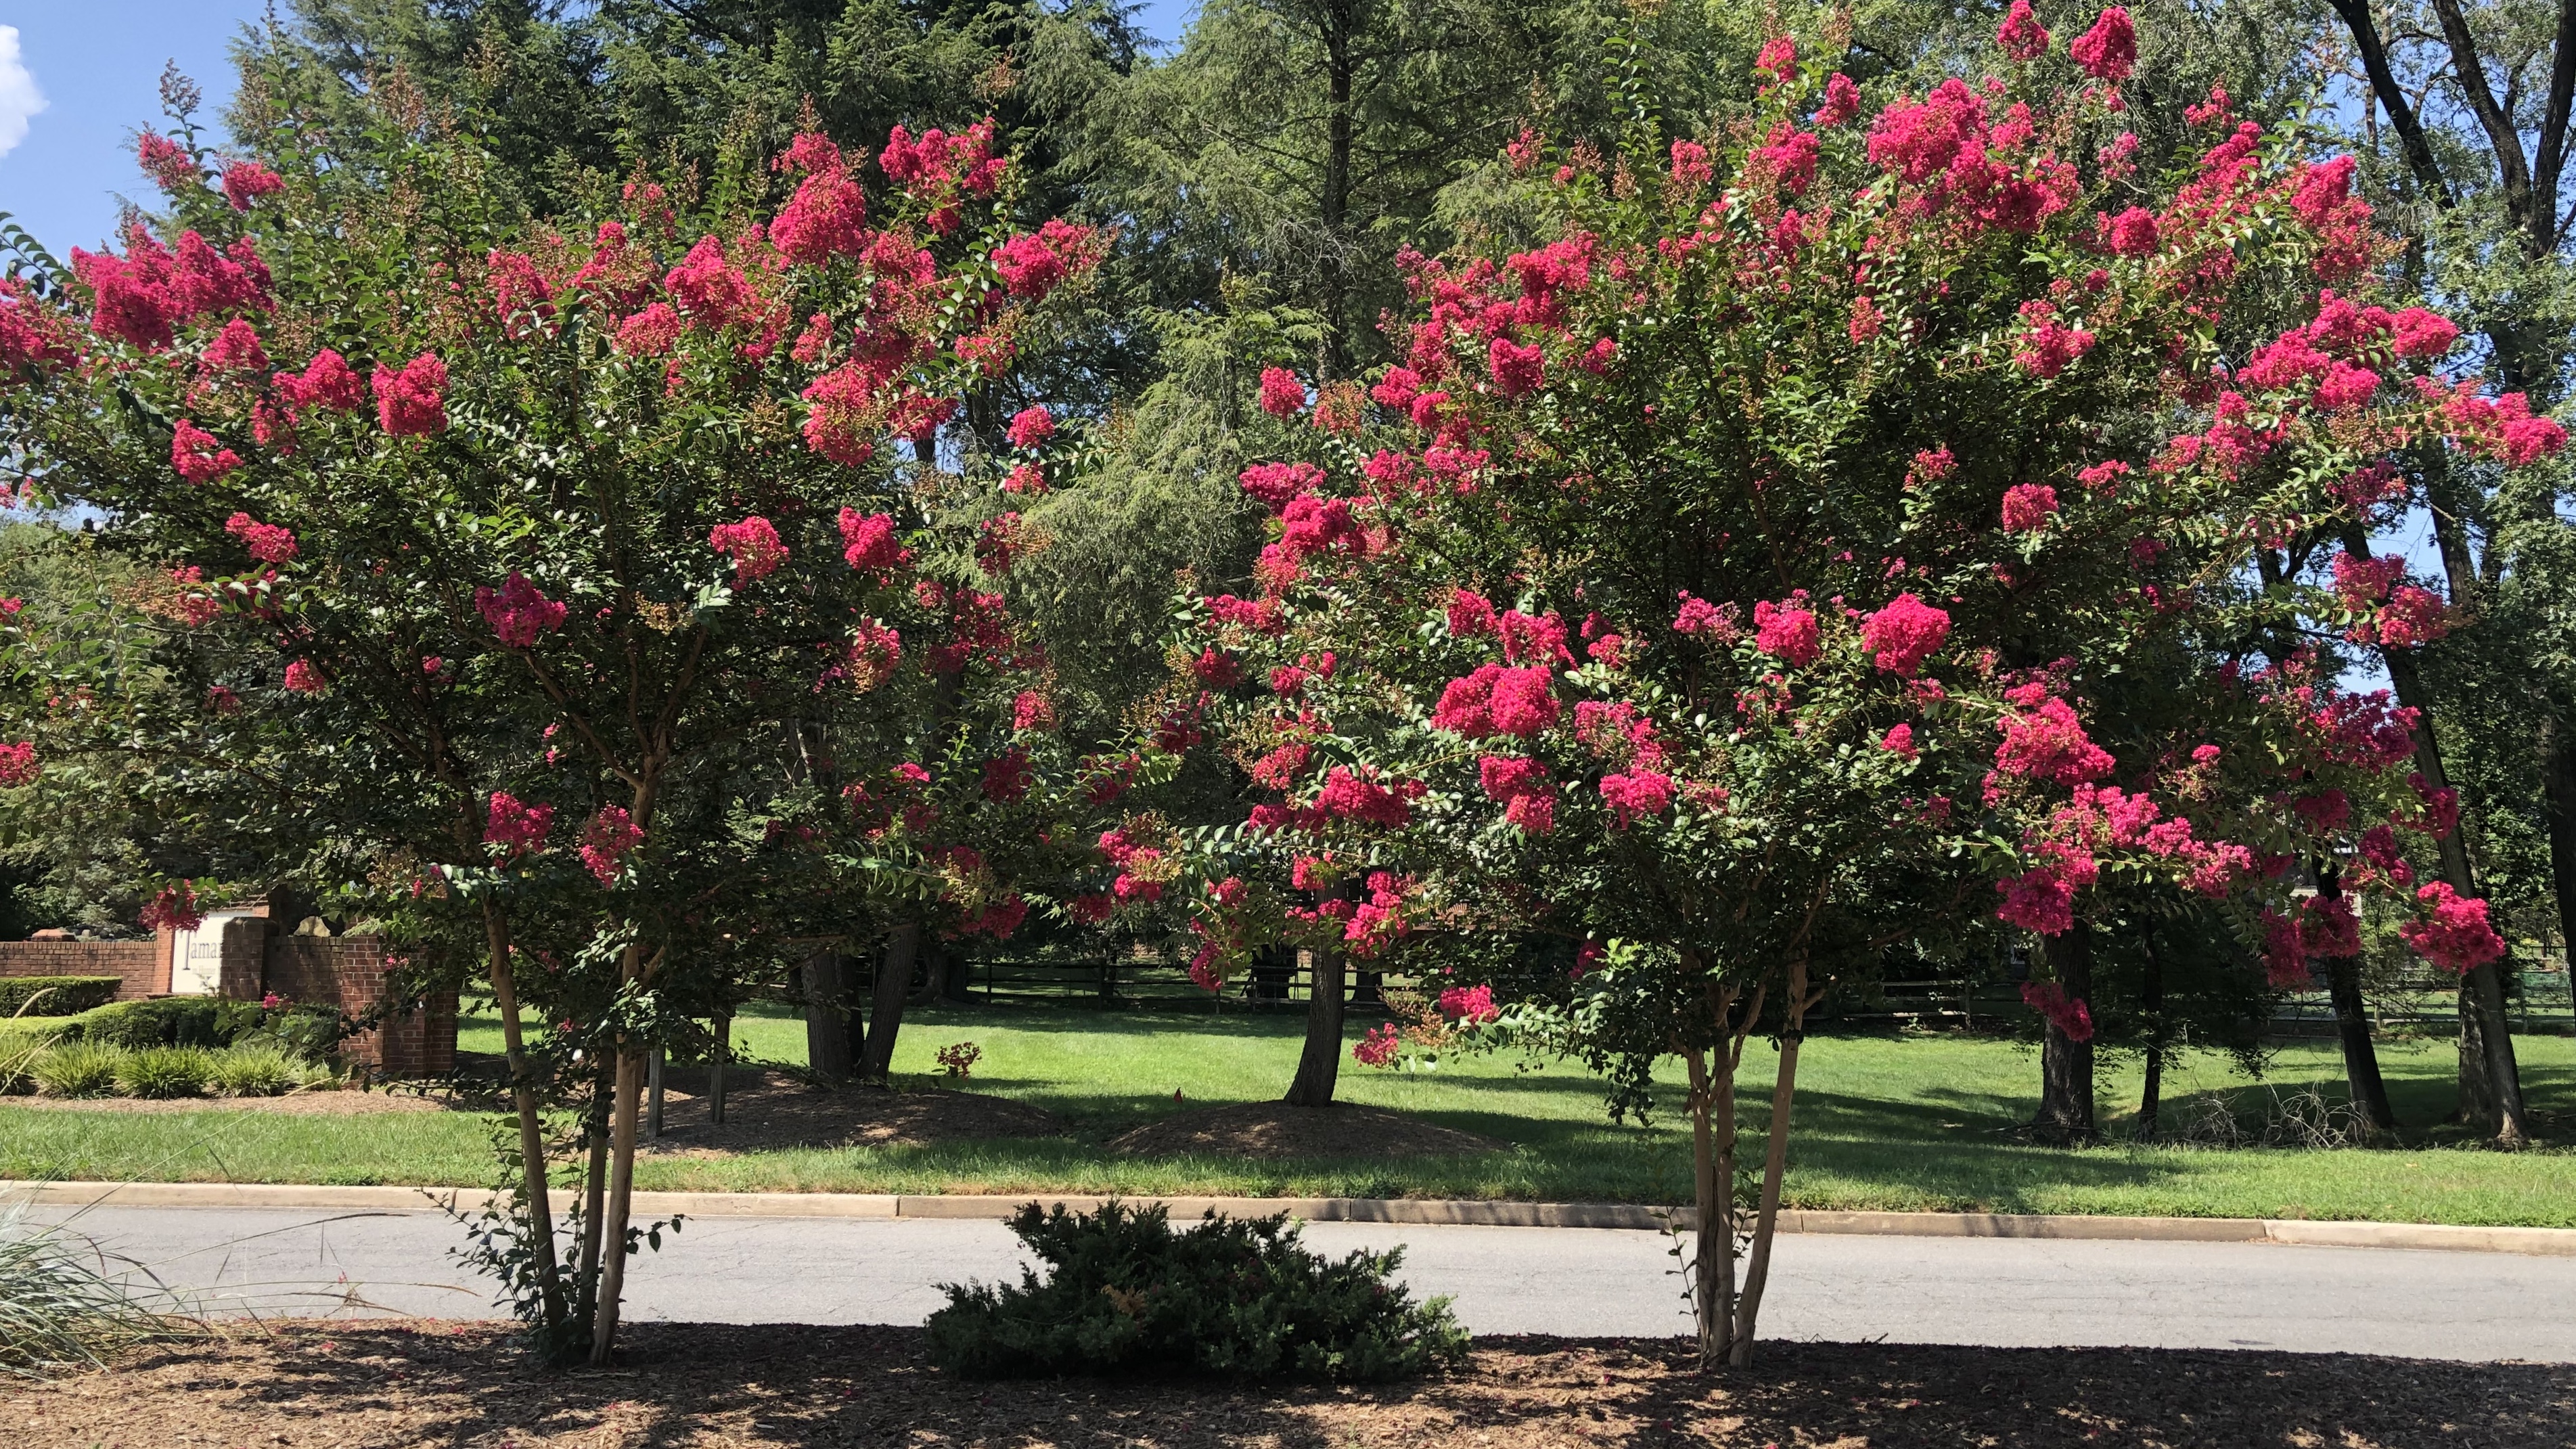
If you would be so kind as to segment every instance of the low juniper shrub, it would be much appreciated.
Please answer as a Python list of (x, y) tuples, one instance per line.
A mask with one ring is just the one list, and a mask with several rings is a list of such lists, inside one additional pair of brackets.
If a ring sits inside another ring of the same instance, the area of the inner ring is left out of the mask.
[(1418, 1305), (1393, 1277), (1402, 1253), (1357, 1251), (1335, 1263), (1305, 1249), (1285, 1213), (1251, 1221), (1217, 1217), (1175, 1233), (1162, 1206), (1131, 1209), (1113, 1201), (1091, 1215), (1025, 1205), (1011, 1221), (1013, 1232), (1050, 1270), (1046, 1281), (1025, 1270), (1019, 1285), (943, 1285), (951, 1301), (925, 1324), (930, 1354), (945, 1369), (979, 1377), (1073, 1375), (1378, 1382), (1422, 1375), (1463, 1363), (1469, 1339), (1441, 1297)]

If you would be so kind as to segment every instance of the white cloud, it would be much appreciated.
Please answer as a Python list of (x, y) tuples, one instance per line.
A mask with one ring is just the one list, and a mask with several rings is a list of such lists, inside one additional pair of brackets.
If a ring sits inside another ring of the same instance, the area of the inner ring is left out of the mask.
[(27, 134), (31, 117), (47, 108), (48, 102), (20, 58), (19, 32), (15, 26), (0, 25), (0, 156), (4, 156), (18, 145)]

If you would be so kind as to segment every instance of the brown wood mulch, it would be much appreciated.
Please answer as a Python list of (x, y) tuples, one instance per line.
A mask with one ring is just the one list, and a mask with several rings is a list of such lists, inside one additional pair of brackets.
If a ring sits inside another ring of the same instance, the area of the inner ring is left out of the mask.
[(869, 1087), (813, 1088), (779, 1072), (736, 1068), (726, 1072), (725, 1123), (711, 1123), (704, 1067), (672, 1067), (666, 1076), (663, 1136), (643, 1145), (646, 1152), (672, 1156), (719, 1157), (750, 1150), (806, 1146), (901, 1146), (986, 1138), (1055, 1136), (1064, 1130), (1056, 1117), (1040, 1108), (998, 1096), (946, 1089), (897, 1091)]
[(329, 1089), (297, 1092), (271, 1097), (211, 1097), (148, 1099), (117, 1097), (66, 1099), (37, 1096), (0, 1098), (6, 1105), (47, 1110), (125, 1114), (154, 1114), (215, 1111), (239, 1111), (284, 1115), (344, 1116), (443, 1111), (443, 1104), (415, 1093)]
[(2576, 1367), (2212, 1351), (2008, 1350), (1880, 1344), (1770, 1344), (1753, 1370), (1700, 1377), (1679, 1340), (1482, 1339), (1469, 1369), (1451, 1378), (1386, 1387), (1233, 1389), (1178, 1383), (958, 1380), (926, 1364), (918, 1329), (634, 1324), (618, 1368), (548, 1376), (533, 1369), (497, 1326), (385, 1321), (279, 1324), (137, 1351), (115, 1369), (32, 1386), (0, 1380), (0, 1444), (162, 1449), (172, 1446), (399, 1449), (784, 1449), (817, 1446), (1007, 1449), (1652, 1449), (1951, 1449), (1956, 1446), (2200, 1449), (2206, 1446), (2360, 1449), (2564, 1447), (2576, 1417)]
[(1321, 1108), (1292, 1107), (1275, 1101), (1232, 1105), (1173, 1115), (1112, 1138), (1108, 1148), (1121, 1154), (1158, 1156), (1197, 1155), (1260, 1159), (1458, 1155), (1507, 1150), (1505, 1142), (1403, 1114), (1344, 1103)]

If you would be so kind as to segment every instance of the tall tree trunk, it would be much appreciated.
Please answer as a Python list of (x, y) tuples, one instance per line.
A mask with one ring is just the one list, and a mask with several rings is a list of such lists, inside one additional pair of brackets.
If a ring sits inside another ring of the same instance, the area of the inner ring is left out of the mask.
[(592, 1073), (590, 1101), (586, 1106), (584, 1128), (586, 1155), (577, 1277), (575, 1284), (578, 1308), (574, 1318), (583, 1326), (595, 1324), (604, 1203), (609, 1161), (614, 1071)]
[(615, 1096), (611, 1121), (610, 1170), (603, 1219), (598, 1301), (593, 1330), (590, 1363), (605, 1367), (612, 1359), (620, 1316), (631, 1209), (633, 1167), (645, 1056), (640, 1046), (621, 1043), (616, 1062)]
[(1346, 963), (1342, 952), (1320, 948), (1314, 951), (1305, 1037), (1297, 1071), (1283, 1101), (1294, 1107), (1327, 1107), (1334, 1101), (1343, 1039)]
[[(2355, 955), (2327, 959), (2328, 982), (2346, 1071), (2349, 1101), (2365, 1136), (2376, 1139), (2394, 1131), (2396, 1124), (2375, 1052), (2370, 1023), (2360, 985), (2360, 961)], [(2330, 863), (2321, 862), (2316, 872), (2318, 894), (2328, 900), (2342, 900), (2338, 870)]]
[(873, 987), (870, 1015), (867, 1024), (861, 1074), (866, 1081), (887, 1082), (912, 976), (920, 950), (922, 926), (918, 919), (898, 924), (888, 936)]
[[(2519, 1087), (2518, 1068), (2504, 1011), (2502, 960), (2481, 966), (2462, 977), (2458, 1005), (2461, 1025), (2458, 1062), (2459, 1120), (2491, 1134), (2500, 1146), (2519, 1147), (2529, 1141), (2529, 1126)], [(2432, 789), (2446, 788), (2448, 779), (2436, 733), (2434, 704), (2413, 650), (2382, 647), (2380, 652), (2399, 703), (2419, 713), (2414, 745), (2418, 770)], [(2456, 531), (2436, 507), (2437, 542), (2443, 554), (2455, 602), (2474, 595), (2476, 580)], [(2461, 897), (2479, 894), (2461, 829), (2454, 829), (2436, 842), (2444, 881)], [(2368, 539), (2359, 525), (2348, 525), (2342, 534), (2346, 552), (2365, 561), (2372, 556)], [(2440, 466), (2438, 456), (2426, 465), (2429, 481)]]
[(2145, 1021), (2146, 1041), (2143, 1053), (2143, 1081), (2136, 1134), (2139, 1141), (2152, 1141), (2160, 1136), (2161, 1076), (2168, 1045), (2163, 1014), (2165, 978), (2152, 922), (2143, 927), (2141, 934), (2145, 964), (2141, 987), (2141, 1013)]
[(2567, 719), (2554, 721), (2543, 762), (2544, 804), (2563, 964), (2576, 970), (2576, 730)]
[(732, 1018), (730, 1012), (717, 1015), (711, 1022), (713, 1042), (707, 1089), (710, 1123), (715, 1126), (723, 1126), (725, 1113), (726, 1072), (730, 1054), (730, 1029)]
[(1349, 371), (1347, 274), (1348, 208), (1353, 148), (1353, 86), (1355, 75), (1356, 12), (1346, 0), (1328, 0), (1323, 7), (1322, 41), (1326, 60), (1327, 98), (1327, 150), (1321, 197), (1322, 246), (1318, 261), (1325, 329), (1317, 370), (1322, 381), (1336, 381)]
[(1791, 966), (1768, 1131), (1763, 1180), (1748, 1255), (1744, 1284), (1737, 1305), (1728, 1362), (1737, 1367), (1749, 1366), (1761, 1300), (1764, 1292), (1784, 1180), (1796, 1074), (1803, 1036), (1803, 1015), (1809, 1004), (1807, 964), (1801, 959)]
[(1725, 1362), (1731, 1349), (1736, 1295), (1734, 1240), (1736, 1228), (1733, 1193), (1737, 1132), (1731, 1042), (1720, 1037), (1713, 1071), (1706, 1050), (1694, 1046), (1683, 1052), (1689, 1076), (1694, 1162), (1695, 1235), (1692, 1284), (1694, 1317), (1702, 1368), (1714, 1368)]
[[(2091, 1141), (2097, 1137), (2094, 1096), (2094, 1056), (2092, 1040), (2074, 1041), (2052, 1020), (2045, 1023), (2042, 1059), (2043, 1089), (2039, 1110), (2030, 1126), (2037, 1139), (2066, 1146)], [(2058, 984), (2072, 1000), (2089, 1002), (2091, 953), (2090, 924), (2078, 919), (2069, 930), (2043, 939), (2046, 956)]]
[(559, 1334), (564, 1323), (565, 1303), (555, 1244), (543, 1126), (536, 1084), (526, 1050), (515, 980), (512, 939), (507, 920), (496, 902), (487, 898), (484, 905), (491, 982), (496, 1011), (500, 1018), (519, 1136), (521, 1180), (528, 1216), (528, 1241), (549, 1337)]
[(827, 949), (807, 958), (801, 969), (807, 1032), (809, 1069), (821, 1080), (835, 1084), (849, 1079), (853, 1065), (850, 993), (844, 959), (836, 949)]

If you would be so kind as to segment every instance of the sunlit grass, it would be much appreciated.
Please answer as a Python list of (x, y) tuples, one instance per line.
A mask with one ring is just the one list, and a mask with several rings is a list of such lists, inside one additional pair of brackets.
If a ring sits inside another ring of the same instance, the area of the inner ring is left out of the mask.
[[(1660, 1080), (1663, 1109), (1647, 1127), (1608, 1121), (1598, 1082), (1570, 1065), (1488, 1057), (1446, 1062), (1438, 1072), (1390, 1074), (1344, 1065), (1342, 1099), (1419, 1115), (1508, 1143), (1506, 1152), (1442, 1159), (1321, 1159), (1269, 1164), (1215, 1158), (1135, 1159), (1104, 1150), (1110, 1137), (1175, 1111), (1276, 1098), (1295, 1068), (1298, 1017), (942, 1007), (911, 1014), (895, 1062), (897, 1073), (928, 1079), (941, 1046), (970, 1039), (983, 1049), (970, 1089), (1027, 1101), (1056, 1115), (1066, 1135), (901, 1148), (819, 1148), (754, 1152), (727, 1159), (646, 1157), (636, 1179), (646, 1189), (1414, 1196), (1672, 1202), (1686, 1196), (1689, 1176), (1674, 1073)], [(1803, 1058), (1791, 1206), (2211, 1216), (2296, 1216), (2576, 1226), (2576, 1153), (2553, 1149), (2510, 1156), (2458, 1145), (2433, 1125), (2450, 1109), (2455, 1057), (2449, 1042), (2387, 1048), (2383, 1060), (2410, 1145), (2390, 1152), (2144, 1147), (2127, 1143), (2139, 1088), (2135, 1063), (2105, 1062), (2098, 1086), (2108, 1145), (2071, 1152), (2026, 1144), (2011, 1132), (2035, 1107), (2037, 1058), (2008, 1042), (1957, 1037), (1811, 1037)], [(463, 1184), (489, 1181), (491, 1119), (463, 1113), (301, 1118), (224, 1109), (149, 1115), (63, 1111), (16, 1099), (0, 1109), (0, 1176)], [(2313, 1087), (2339, 1098), (2341, 1065), (2330, 1042), (2283, 1047), (2261, 1083), (2248, 1082), (2222, 1057), (2197, 1057), (2166, 1073), (2168, 1125), (2193, 1112), (2202, 1094), (2229, 1093), (2248, 1122), (2278, 1093)], [(2576, 1040), (2518, 1038), (2526, 1090), (2544, 1123), (2576, 1130)], [(803, 1023), (769, 1010), (736, 1019), (737, 1050), (774, 1061), (803, 1061)], [(498, 1029), (478, 1017), (460, 1033), (466, 1051), (498, 1051)], [(1774, 1062), (1757, 1043), (1745, 1071), (1766, 1085)], [(685, 1087), (697, 1068), (675, 1065), (670, 1080)]]

